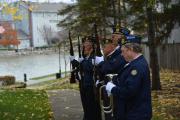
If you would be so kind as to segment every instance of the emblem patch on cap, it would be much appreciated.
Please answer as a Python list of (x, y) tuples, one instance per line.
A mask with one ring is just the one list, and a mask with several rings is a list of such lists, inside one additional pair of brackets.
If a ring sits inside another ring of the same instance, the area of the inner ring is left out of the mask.
[(133, 70), (130, 72), (132, 73), (130, 74), (134, 76), (137, 75), (137, 70)]

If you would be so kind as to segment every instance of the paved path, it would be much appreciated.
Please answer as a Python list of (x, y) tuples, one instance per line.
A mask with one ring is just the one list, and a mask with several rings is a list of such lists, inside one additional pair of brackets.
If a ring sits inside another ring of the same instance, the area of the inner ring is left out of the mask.
[(83, 112), (80, 98), (79, 93), (79, 91), (73, 90), (50, 90), (52, 91), (47, 91), (51, 104), (53, 113), (54, 113), (54, 116), (55, 120), (82, 120), (83, 116)]

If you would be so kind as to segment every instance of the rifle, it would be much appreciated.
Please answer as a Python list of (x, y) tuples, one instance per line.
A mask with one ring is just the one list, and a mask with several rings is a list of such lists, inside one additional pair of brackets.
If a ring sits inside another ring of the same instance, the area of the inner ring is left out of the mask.
[(79, 34), (78, 37), (78, 50), (79, 58), (81, 58), (81, 49), (80, 45)]
[[(77, 68), (78, 70), (77, 71), (77, 75), (79, 79), (79, 85), (80, 89), (82, 89), (83, 81), (83, 80), (82, 76), (83, 78), (82, 73), (81, 63), (80, 62)], [(80, 44), (79, 35), (78, 36), (78, 50), (79, 58), (83, 57), (82, 56), (81, 52), (81, 48)], [(79, 78), (78, 72), (79, 70), (80, 76)], [(82, 37), (82, 39), (83, 39), (83, 38)]]
[[(75, 66), (71, 61), (72, 71), (71, 72), (70, 83), (76, 83), (75, 76), (75, 71), (74, 73), (75, 67)], [(73, 45), (72, 44), (71, 33), (69, 29), (69, 35), (70, 49), (70, 55), (73, 56), (74, 56)]]
[[(105, 114), (105, 118), (108, 119), (110, 119), (113, 115), (113, 104), (112, 100), (113, 102), (112, 95), (111, 98), (108, 97), (105, 88), (107, 81), (104, 80), (106, 80), (105, 76), (101, 74), (98, 72), (98, 68), (95, 67), (94, 70), (95, 71), (94, 76), (95, 82), (98, 78), (100, 81), (104, 81), (104, 85), (103, 85), (99, 87), (97, 87), (95, 92), (97, 96), (96, 96), (98, 101), (99, 101), (100, 106)], [(94, 46), (95, 52), (95, 56), (102, 56), (101, 50), (100, 47), (100, 43), (97, 32), (97, 26), (98, 25), (94, 24), (94, 44), (96, 44), (96, 49)], [(103, 98), (103, 102), (102, 100)]]
[(101, 50), (100, 47), (100, 43), (97, 30), (97, 26), (98, 25), (94, 24), (94, 30), (93, 41), (95, 45), (94, 48), (95, 46), (95, 56), (102, 56)]
[[(94, 33), (92, 37), (93, 44), (94, 56), (95, 57), (96, 56), (100, 56), (98, 57), (103, 56), (101, 52), (100, 45), (100, 43), (97, 30), (97, 26), (98, 25), (94, 24), (93, 29), (94, 29)], [(101, 76), (97, 74), (96, 66), (94, 66), (94, 84), (98, 78), (98, 77), (102, 77)], [(95, 61), (95, 58), (94, 59)]]
[(99, 87), (95, 87), (96, 81), (100, 79), (101, 76), (99, 75), (97, 69), (95, 65), (95, 57), (97, 56), (101, 57), (99, 56), (103, 56), (102, 55), (100, 47), (100, 44), (97, 30), (97, 26), (98, 25), (94, 24), (93, 29), (94, 29), (94, 33), (92, 37), (93, 45), (94, 54), (93, 52), (94, 56), (94, 68), (93, 72), (94, 71), (93, 75), (94, 83), (94, 88), (95, 98), (97, 103), (97, 107), (98, 113), (97, 113), (99, 117), (100, 120), (102, 119), (101, 113), (100, 96)]

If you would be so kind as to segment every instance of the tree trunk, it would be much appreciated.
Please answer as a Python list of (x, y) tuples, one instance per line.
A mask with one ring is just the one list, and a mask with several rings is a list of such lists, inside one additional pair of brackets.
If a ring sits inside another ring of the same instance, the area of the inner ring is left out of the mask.
[(148, 27), (148, 41), (149, 45), (150, 57), (150, 64), (152, 75), (152, 90), (161, 90), (160, 80), (159, 67), (157, 52), (157, 46), (155, 40), (155, 30), (153, 21), (155, 20), (153, 18), (152, 7), (147, 7), (147, 11)]
[(150, 64), (152, 75), (152, 90), (161, 90), (160, 78), (159, 69), (158, 57), (157, 52), (157, 47), (155, 46), (149, 46), (150, 56)]
[(117, 17), (116, 12), (115, 0), (112, 0), (113, 13), (114, 21), (114, 25), (117, 25), (117, 22), (116, 15)]
[(121, 7), (120, 2), (122, 1), (118, 0), (118, 15), (117, 13), (118, 17), (118, 23), (121, 27), (121, 18), (122, 20)]

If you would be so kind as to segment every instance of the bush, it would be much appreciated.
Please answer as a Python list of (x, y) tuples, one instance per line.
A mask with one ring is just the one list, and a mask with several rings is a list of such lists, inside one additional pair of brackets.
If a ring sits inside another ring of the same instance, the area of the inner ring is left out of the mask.
[(15, 77), (13, 76), (0, 76), (0, 84), (3, 86), (15, 84)]

